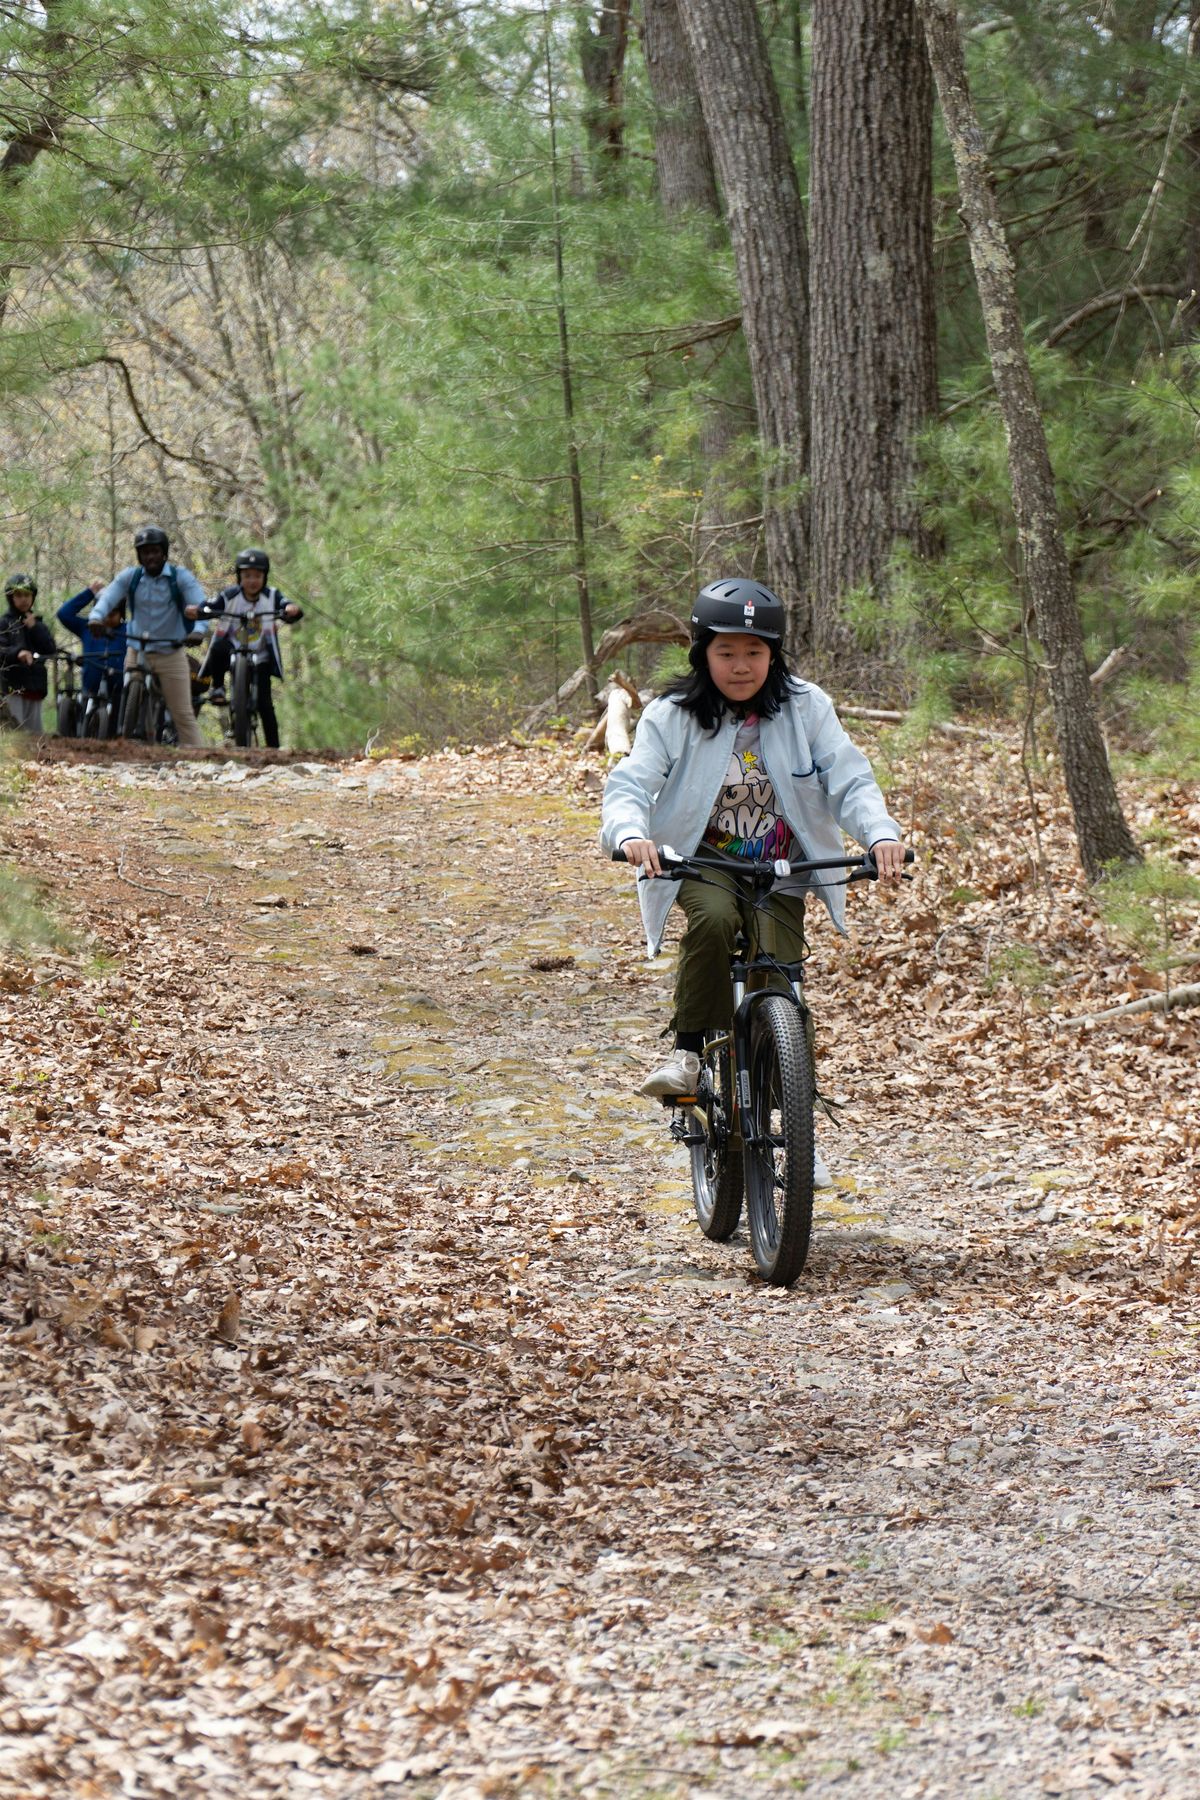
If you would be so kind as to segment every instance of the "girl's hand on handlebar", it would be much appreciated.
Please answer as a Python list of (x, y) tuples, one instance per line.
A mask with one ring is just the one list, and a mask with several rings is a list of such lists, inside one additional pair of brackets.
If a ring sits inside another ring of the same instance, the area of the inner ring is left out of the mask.
[(894, 885), (901, 880), (905, 861), (905, 851), (903, 843), (893, 840), (881, 840), (870, 846), (870, 853), (875, 861), (880, 880)]
[(650, 840), (631, 838), (623, 841), (620, 848), (624, 855), (626, 862), (638, 869), (639, 873), (644, 873), (653, 876), (661, 876), (662, 869), (657, 846)]

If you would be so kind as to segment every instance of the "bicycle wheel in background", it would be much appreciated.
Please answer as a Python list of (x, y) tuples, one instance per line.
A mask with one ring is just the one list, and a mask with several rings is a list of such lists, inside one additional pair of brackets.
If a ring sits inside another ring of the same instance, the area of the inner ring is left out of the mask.
[(253, 711), (251, 703), (251, 684), (253, 672), (249, 655), (241, 655), (236, 658), (233, 669), (231, 712), (235, 745), (239, 747), (251, 747), (253, 740)]
[(60, 737), (72, 737), (76, 735), (76, 703), (74, 695), (65, 692), (58, 694), (56, 702), (56, 734)]
[(740, 1155), (733, 1141), (732, 1065), (728, 1040), (705, 1049), (696, 1105), (688, 1110), (686, 1143), (689, 1153), (695, 1212), (703, 1234), (713, 1241), (725, 1242), (735, 1233), (741, 1214), (743, 1191), (743, 1169)]
[(145, 695), (145, 683), (135, 678), (124, 685), (120, 698), (116, 736), (136, 740), (143, 735), (143, 715)]
[(812, 1229), (814, 1150), (813, 1112), (814, 1078), (803, 1016), (791, 999), (772, 993), (756, 1004), (752, 1029), (749, 1077), (753, 1127), (759, 1142), (744, 1148), (745, 1185), (752, 1249), (760, 1274), (773, 1285), (787, 1286), (800, 1274), (806, 1261)]
[(97, 696), (89, 702), (85, 709), (80, 726), (80, 732), (83, 738), (101, 740), (110, 736), (110, 706), (108, 701)]

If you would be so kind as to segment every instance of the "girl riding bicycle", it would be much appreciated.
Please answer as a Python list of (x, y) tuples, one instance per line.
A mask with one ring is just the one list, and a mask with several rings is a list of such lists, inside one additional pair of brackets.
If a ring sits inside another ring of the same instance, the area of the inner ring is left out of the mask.
[[(730, 1026), (729, 960), (740, 922), (756, 950), (762, 934), (759, 914), (721, 885), (645, 880), (662, 872), (657, 847), (667, 842), (679, 853), (759, 859), (832, 859), (843, 855), (843, 831), (874, 853), (881, 879), (899, 881), (905, 857), (901, 829), (889, 815), (868, 761), (846, 735), (824, 690), (793, 675), (783, 655), (784, 609), (772, 591), (749, 579), (710, 582), (699, 594), (691, 617), (690, 674), (672, 683), (643, 713), (630, 755), (614, 768), (604, 789), (601, 840), (639, 870), (639, 898), (651, 956), (661, 948), (668, 911), (676, 900), (688, 919), (679, 950), (673, 1018), (675, 1052), (642, 1083), (641, 1093), (661, 1098), (694, 1092), (705, 1033)], [(811, 887), (825, 903), (838, 930), (844, 932), (844, 887), (832, 873), (778, 883), (773, 891), (768, 927), (776, 960), (793, 963), (804, 956), (804, 893)], [(817, 1158), (816, 1185), (829, 1185), (829, 1173)]]

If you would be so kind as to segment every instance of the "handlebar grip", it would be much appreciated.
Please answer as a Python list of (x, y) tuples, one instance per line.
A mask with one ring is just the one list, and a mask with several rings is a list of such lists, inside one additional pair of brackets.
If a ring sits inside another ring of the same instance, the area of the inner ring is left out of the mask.
[(624, 863), (628, 860), (622, 847), (618, 847), (611, 852), (611, 861)]

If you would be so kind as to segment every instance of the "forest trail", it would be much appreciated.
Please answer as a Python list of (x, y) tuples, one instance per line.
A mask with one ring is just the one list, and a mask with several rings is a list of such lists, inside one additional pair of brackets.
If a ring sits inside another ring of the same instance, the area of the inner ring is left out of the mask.
[[(857, 949), (818, 931), (812, 983), (832, 1086), (853, 1090), (846, 1124), (823, 1144), (842, 1186), (822, 1204), (809, 1270), (787, 1294), (757, 1283), (744, 1235), (722, 1248), (699, 1236), (660, 1112), (632, 1092), (656, 1046), (671, 969), (646, 963), (627, 875), (595, 851), (596, 766), (513, 749), (373, 764), (47, 766), (30, 770), (5, 834), (92, 945), (11, 958), (0, 976), (7, 1117), (0, 1141), (0, 1796), (662, 1796), (1194, 1796), (1200, 1783), (1197, 1303), (1167, 1224), (1194, 1189), (1194, 1025), (1162, 1022), (1150, 1065), (1131, 1039), (1097, 1033), (1087, 1070), (1120, 1067), (1134, 1087), (1093, 1085), (1073, 1047), (1046, 1073), (1043, 1021), (965, 1009), (982, 935), (960, 938), (964, 972), (945, 982), (933, 888), (862, 899)], [(1077, 902), (1067, 894), (1046, 938), (1069, 946)], [(1156, 1117), (1127, 1154), (1125, 1113)]]

